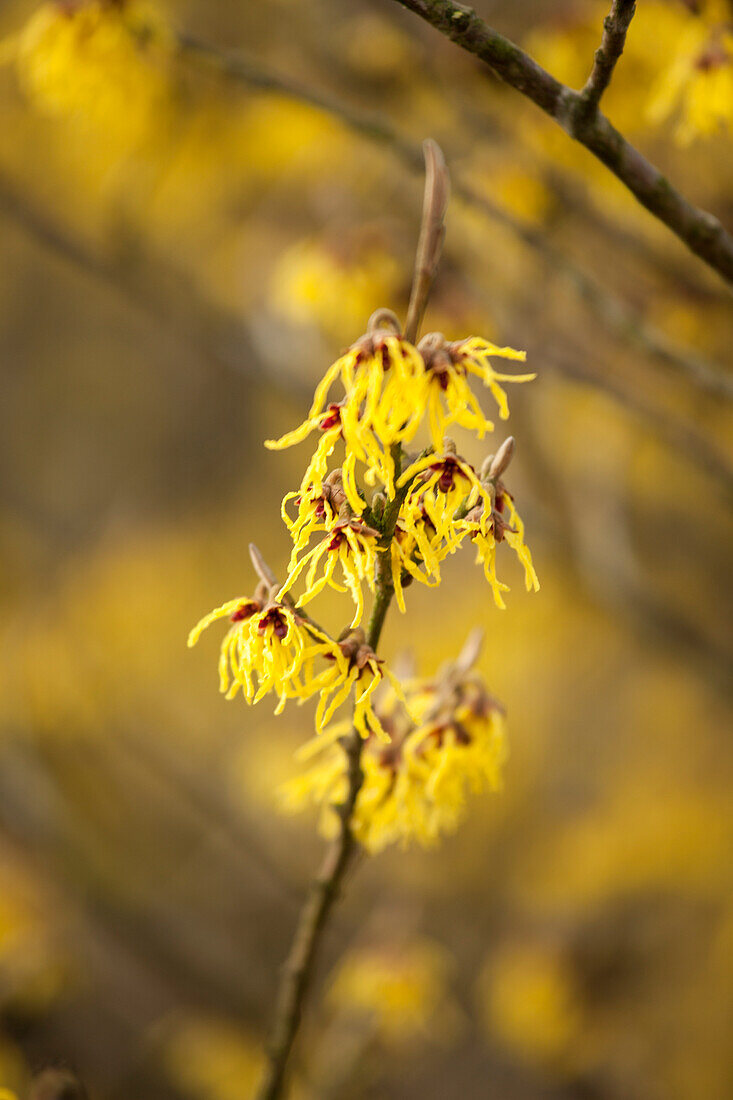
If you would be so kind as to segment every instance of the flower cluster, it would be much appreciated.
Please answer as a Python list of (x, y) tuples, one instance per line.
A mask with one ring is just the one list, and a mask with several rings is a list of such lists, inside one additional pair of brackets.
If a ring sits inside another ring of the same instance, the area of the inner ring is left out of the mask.
[[(364, 479), (369, 486), (381, 482), (390, 500), (395, 498), (394, 447), (412, 442), (426, 416), (434, 449), (440, 451), (446, 429), (455, 423), (477, 433), (479, 439), (494, 428), (493, 422), (486, 418), (467, 380), (472, 374), (491, 390), (503, 420), (509, 416), (507, 397), (500, 383), (531, 381), (535, 374), (513, 375), (496, 372), (491, 361), (495, 357), (524, 361), (525, 353), (474, 337), (449, 343), (438, 333), (427, 334), (415, 348), (402, 336), (398, 320), (389, 310), (378, 310), (370, 320), (367, 332), (329, 368), (315, 393), (308, 419), (292, 432), (265, 444), (271, 449), (281, 449), (296, 444), (315, 431), (323, 433), (301, 485), (301, 492), (319, 489), (328, 459), (342, 438), (351, 468), (358, 461), (365, 465)], [(328, 402), (333, 387), (339, 381), (345, 393), (341, 400)], [(356, 493), (350, 503), (361, 501)]]
[[(467, 793), (499, 789), (506, 752), (504, 710), (465, 659), (459, 659), (434, 680), (408, 682), (401, 697), (388, 688), (375, 708), (381, 724), (390, 737), (387, 744), (372, 735), (367, 739), (362, 756), (364, 778), (352, 819), (353, 832), (368, 851), (377, 852), (396, 842), (406, 845), (412, 841), (431, 847), (444, 834), (455, 830), (464, 816)], [(338, 829), (337, 807), (344, 801), (348, 782), (344, 758), (338, 746), (318, 739), (300, 751), (303, 757), (316, 756), (307, 771), (281, 788), (283, 809), (293, 813), (312, 803), (321, 808), (321, 829), (327, 837)], [(333, 729), (334, 738), (345, 731), (346, 726)]]
[[(415, 347), (404, 338), (394, 315), (382, 309), (372, 316), (366, 334), (332, 365), (317, 388), (308, 419), (291, 433), (265, 444), (272, 449), (290, 447), (317, 431), (320, 437), (299, 488), (283, 500), (283, 518), (294, 542), (288, 575), (279, 596), (288, 594), (304, 573), (305, 585), (297, 605), (303, 607), (327, 586), (351, 593), (355, 607), (351, 627), (360, 625), (364, 609), (363, 585), (374, 591), (375, 562), (381, 551), (388, 555), (393, 588), (401, 611), (405, 611), (404, 586), (415, 580), (432, 587), (440, 583), (440, 562), (467, 542), (473, 541), (499, 607), (505, 607), (501, 593), (508, 589), (495, 576), (495, 545), (505, 540), (522, 560), (528, 590), (539, 586), (523, 536), (523, 525), (511, 496), (499, 479), (511, 455), (511, 442), (500, 471), (491, 455), (480, 475), (457, 451), (455, 444), (443, 434), (452, 424), (474, 431), (480, 439), (492, 429), (468, 383), (469, 376), (478, 377), (494, 396), (502, 419), (508, 416), (507, 398), (500, 382), (531, 380), (535, 375), (505, 375), (493, 370), (492, 356), (523, 360), (525, 354), (475, 338), (447, 343), (440, 333), (427, 334)], [(431, 444), (398, 472), (395, 465), (426, 420)], [(394, 519), (389, 546), (385, 546), (380, 520), (392, 508)], [(342, 465), (329, 471), (329, 461), (340, 442), (345, 447)], [(363, 487), (357, 479), (357, 463), (363, 466)], [(330, 393), (338, 382), (345, 393), (341, 396)], [(377, 486), (367, 504), (367, 489)], [(294, 519), (288, 510), (293, 504), (298, 510)], [(316, 545), (309, 547), (311, 536), (319, 536)]]
[[(297, 490), (285, 494), (280, 513), (293, 543), (287, 573), (279, 582), (254, 548), (251, 555), (261, 581), (252, 597), (232, 599), (203, 618), (189, 636), (191, 646), (215, 620), (229, 619), (219, 663), (221, 689), (229, 699), (241, 693), (249, 704), (274, 694), (279, 713), (288, 701), (316, 698), (315, 737), (300, 750), (310, 769), (289, 788), (289, 805), (320, 804), (327, 830), (337, 823), (335, 808), (346, 799), (354, 774), (345, 767), (344, 738), (360, 736), (363, 779), (350, 826), (359, 840), (373, 852), (397, 840), (430, 844), (462, 818), (467, 790), (498, 787), (505, 750), (503, 711), (463, 659), (434, 681), (399, 684), (375, 650), (390, 598), (406, 611), (405, 589), (414, 581), (436, 587), (445, 558), (472, 543), (500, 608), (507, 586), (496, 577), (496, 547), (507, 541), (523, 564), (527, 589), (539, 588), (519, 515), (503, 479), (515, 446), (511, 436), (477, 470), (444, 432), (454, 426), (483, 437), (493, 429), (469, 383), (476, 379), (491, 392), (503, 420), (509, 415), (504, 382), (529, 380), (535, 376), (502, 374), (492, 365), (495, 358), (522, 361), (525, 354), (474, 337), (451, 342), (435, 332), (414, 343), (406, 338), (394, 313), (381, 309), (372, 315), (365, 334), (331, 365), (317, 388), (308, 418), (292, 432), (266, 445), (277, 450), (316, 436), (315, 449)], [(340, 634), (330, 635), (309, 616), (311, 602), (328, 587), (351, 597), (354, 613)], [(417, 454), (406, 451), (424, 426), (428, 444)], [(375, 596), (368, 628), (362, 626), (367, 591)], [(350, 715), (339, 714), (351, 699)]]

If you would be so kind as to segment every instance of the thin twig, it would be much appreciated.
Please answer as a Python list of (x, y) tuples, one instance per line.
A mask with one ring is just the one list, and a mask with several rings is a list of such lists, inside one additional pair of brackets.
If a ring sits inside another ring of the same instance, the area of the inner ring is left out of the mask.
[(585, 96), (560, 82), (518, 46), (488, 25), (470, 8), (450, 0), (396, 0), (465, 50), (476, 56), (504, 81), (531, 100), (596, 157), (626, 186), (639, 202), (674, 233), (698, 256), (729, 283), (733, 283), (733, 240), (717, 218), (692, 204), (634, 147), (612, 125), (600, 111), (588, 112)]
[(449, 178), (442, 152), (436, 142), (429, 139), (423, 144), (427, 175), (420, 235), (417, 248), (415, 268), (404, 333), (407, 341), (415, 342), (436, 273), (445, 233), (444, 222), (450, 193)]
[(601, 45), (595, 53), (593, 68), (581, 93), (588, 109), (595, 111), (611, 80), (615, 67), (623, 52), (629, 26), (636, 10), (635, 0), (612, 0), (611, 11), (604, 21)]
[[(454, 178), (452, 189), (455, 196), (493, 222), (501, 226), (531, 249), (545, 258), (555, 273), (565, 276), (571, 288), (579, 295), (599, 321), (618, 336), (642, 347), (644, 351), (712, 395), (733, 398), (733, 382), (720, 367), (693, 353), (679, 349), (659, 330), (643, 321), (637, 310), (605, 288), (576, 264), (548, 242), (544, 235), (465, 182)], [(341, 101), (266, 69), (242, 53), (213, 45), (187, 34), (179, 34), (179, 43), (183, 56), (205, 66), (217, 75), (263, 90), (275, 91), (311, 105), (337, 119), (369, 140), (385, 146), (411, 171), (422, 171), (423, 162), (420, 147), (404, 138), (383, 117), (361, 111)]]
[[(300, 916), (294, 939), (284, 967), (278, 994), (265, 1074), (256, 1100), (278, 1100), (284, 1095), (286, 1070), (313, 979), (318, 952), (332, 909), (340, 894), (346, 874), (359, 850), (352, 828), (352, 819), (363, 780), (361, 761), (363, 739), (355, 727), (340, 743), (346, 757), (347, 793), (343, 803), (336, 808), (339, 820), (339, 832), (327, 852)], [(449, 181), (441, 149), (429, 140), (425, 145), (426, 178), (425, 195), (415, 274), (411, 303), (416, 302), (411, 320), (405, 328), (413, 342), (417, 339), (419, 322), (439, 258), (443, 235), (442, 227), (449, 191)], [(410, 485), (403, 485), (382, 517), (380, 548), (377, 558), (375, 598), (367, 632), (366, 644), (376, 652), (394, 592), (390, 548), (401, 503)], [(398, 445), (395, 457), (395, 480), (400, 475), (402, 456)], [(431, 276), (426, 284), (426, 271)]]

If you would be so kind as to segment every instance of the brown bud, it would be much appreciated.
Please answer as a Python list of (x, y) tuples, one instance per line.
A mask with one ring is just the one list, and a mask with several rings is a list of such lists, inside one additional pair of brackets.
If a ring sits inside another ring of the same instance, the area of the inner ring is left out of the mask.
[(343, 488), (343, 481), (341, 468), (337, 468), (330, 472), (323, 483), (323, 495), (330, 503), (335, 511), (339, 512), (344, 503), (347, 499)]
[(496, 482), (507, 469), (512, 459), (515, 447), (515, 441), (513, 436), (509, 436), (502, 444), (494, 457), (489, 469), (489, 480)]
[(478, 659), (484, 641), (485, 633), (482, 628), (474, 628), (469, 634), (460, 653), (455, 662), (455, 666), (456, 670), (465, 674), (471, 669)]
[(374, 528), (358, 520), (352, 520), (351, 525), (352, 529), (356, 531), (359, 534), (367, 536), (380, 537), (381, 532)]
[(254, 543), (249, 543), (249, 550), (252, 563), (259, 577), (270, 586), (278, 585), (277, 579), (272, 571), (264, 559), (258, 548)]
[(253, 600), (262, 606), (263, 606), (269, 601), (273, 586), (266, 581), (262, 579), (258, 581), (253, 597)]
[(366, 644), (366, 636), (363, 628), (356, 628), (344, 632), (338, 642), (339, 647), (346, 658), (361, 671), (370, 661), (377, 660), (376, 655), (372, 647)]
[(386, 507), (387, 501), (386, 495), (382, 491), (378, 491), (373, 494), (371, 501), (371, 509), (376, 519), (380, 520), (384, 513)]
[(436, 332), (432, 332), (424, 335), (418, 345), (418, 350), (424, 354), (432, 354), (445, 346), (445, 338), (442, 333)]

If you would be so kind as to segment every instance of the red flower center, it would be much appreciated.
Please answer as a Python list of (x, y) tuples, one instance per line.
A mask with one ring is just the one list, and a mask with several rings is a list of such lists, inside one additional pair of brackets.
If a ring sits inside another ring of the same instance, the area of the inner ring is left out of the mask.
[(276, 637), (283, 639), (286, 635), (288, 631), (288, 622), (283, 612), (277, 608), (270, 608), (262, 617), (258, 625), (258, 631), (263, 634), (267, 628), (271, 628)]
[(330, 403), (319, 426), (319, 430), (326, 431), (334, 427), (340, 423), (341, 419), (341, 406), (337, 403)]
[(254, 601), (245, 601), (238, 607), (230, 617), (230, 621), (234, 623), (246, 620), (254, 614), (260, 609), (260, 605)]

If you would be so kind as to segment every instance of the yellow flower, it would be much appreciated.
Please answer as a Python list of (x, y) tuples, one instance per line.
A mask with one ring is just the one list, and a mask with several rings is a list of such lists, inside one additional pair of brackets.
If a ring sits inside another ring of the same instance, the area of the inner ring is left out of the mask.
[[(406, 607), (403, 588), (409, 580), (414, 579), (430, 587), (436, 587), (440, 581), (439, 563), (448, 551), (433, 543), (434, 532), (427, 517), (421, 507), (413, 507), (411, 511), (402, 513), (397, 522), (390, 547), (391, 573), (396, 600), (400, 611), (405, 613)], [(403, 570), (408, 576), (403, 578)]]
[(491, 496), (471, 465), (455, 453), (455, 448), (446, 441), (444, 454), (431, 454), (418, 460), (409, 466), (397, 481), (398, 487), (410, 482), (404, 509), (408, 512), (419, 503), (435, 532), (434, 539), (453, 541), (453, 524), (456, 511), (465, 502), (466, 509), (472, 509), (481, 499), (491, 508)]
[(74, 3), (44, 3), (12, 43), (21, 82), (33, 104), (49, 115), (62, 116), (93, 127), (105, 139), (121, 144), (135, 144), (155, 119), (167, 90), (166, 63), (170, 54), (170, 36), (159, 14), (150, 6), (137, 0), (115, 3), (98, 0), (84, 0)]
[(499, 581), (496, 574), (496, 544), (504, 540), (510, 544), (524, 566), (526, 590), (539, 590), (539, 584), (529, 549), (524, 542), (524, 525), (511, 497), (499, 477), (511, 459), (514, 442), (510, 436), (495, 457), (491, 456), (483, 465), (487, 472), (479, 476), (471, 465), (457, 455), (452, 441), (445, 441), (446, 449), (443, 454), (423, 456), (407, 468), (397, 483), (399, 487), (409, 483), (390, 549), (393, 583), (398, 604), (404, 612), (403, 573), (431, 587), (440, 582), (440, 564), (446, 556), (457, 551), (468, 537), (473, 541), (477, 550), (477, 562), (483, 565), (486, 578), (491, 586), (497, 607), (505, 609), (502, 593), (508, 591), (508, 586)]
[[(407, 707), (396, 707), (394, 697), (379, 703), (379, 718), (391, 741), (386, 745), (373, 736), (367, 738), (361, 758), (364, 780), (353, 812), (354, 835), (369, 852), (378, 852), (393, 843), (416, 841), (424, 846), (434, 845), (442, 834), (454, 831), (465, 814), (466, 793), (499, 788), (506, 749), (503, 711), (474, 673), (462, 671), (459, 676), (452, 672), (439, 684), (419, 682), (405, 691)], [(283, 808), (294, 812), (313, 802), (321, 808), (321, 831), (331, 836), (338, 826), (334, 808), (344, 800), (348, 785), (345, 757), (339, 746), (329, 742), (349, 728), (343, 724), (320, 743), (325, 746), (309, 770), (282, 788)]]
[(445, 453), (428, 455), (418, 459), (407, 468), (398, 480), (398, 488), (410, 484), (399, 514), (391, 549), (392, 576), (398, 607), (405, 612), (402, 571), (424, 584), (435, 587), (440, 581), (440, 561), (460, 547), (461, 537), (453, 519), (459, 506), (472, 507), (484, 496), (490, 507), (492, 499), (471, 465), (455, 453), (455, 447), (447, 440)]
[(336, 403), (331, 403), (326, 410), (311, 416), (297, 428), (275, 441), (271, 440), (266, 441), (265, 446), (271, 449), (283, 449), (303, 441), (314, 429), (323, 433), (302, 480), (300, 490), (301, 495), (311, 492), (319, 493), (328, 468), (328, 460), (342, 437), (342, 407)]
[[(352, 688), (357, 687), (352, 722), (355, 729), (366, 739), (373, 734), (383, 741), (389, 741), (390, 737), (373, 706), (374, 694), (387, 677), (395, 697), (404, 702), (404, 696), (399, 683), (366, 641), (364, 632), (360, 627), (353, 630), (337, 644), (348, 666), (348, 673), (344, 679), (336, 679), (322, 690), (316, 716), (316, 729), (322, 732), (335, 713), (351, 694)], [(312, 748), (319, 749), (323, 743), (319, 737), (302, 749), (305, 758), (310, 754)]]
[(486, 418), (468, 382), (469, 374), (478, 377), (491, 392), (499, 407), (501, 419), (507, 419), (509, 415), (507, 396), (499, 382), (525, 382), (535, 379), (535, 374), (511, 375), (495, 372), (490, 359), (498, 357), (519, 361), (526, 360), (526, 353), (508, 347), (500, 348), (478, 337), (447, 343), (440, 333), (430, 333), (423, 338), (418, 346), (426, 367), (428, 383), (427, 410), (433, 447), (437, 452), (441, 449), (444, 435), (449, 425), (456, 424), (475, 432), (480, 439), (495, 426)]
[[(331, 472), (318, 489), (312, 486), (304, 491), (288, 493), (283, 499), (281, 507), (281, 516), (292, 537), (294, 545), (290, 567), (292, 568), (300, 550), (306, 546), (313, 534), (328, 530), (337, 520), (340, 509), (347, 498), (343, 486), (342, 470), (338, 469)], [(288, 511), (288, 506), (292, 501), (298, 509), (297, 517), (293, 520)]]
[[(408, 441), (414, 437), (421, 419), (426, 383), (423, 361), (416, 349), (399, 335), (390, 319), (391, 328), (380, 327), (385, 311), (378, 311), (368, 332), (329, 368), (316, 391), (308, 419), (297, 428), (279, 439), (265, 441), (268, 449), (282, 449), (300, 442), (316, 429), (326, 432), (303, 482), (315, 485), (325, 470), (324, 461), (334, 449), (339, 436), (343, 438), (348, 460), (366, 465), (365, 481), (373, 485), (377, 479), (384, 485), (390, 498), (394, 497), (394, 462), (390, 450), (395, 443)], [(327, 404), (330, 390), (339, 381), (346, 394), (339, 402)]]
[[(382, 483), (390, 500), (395, 495), (393, 446), (411, 442), (427, 413), (434, 450), (441, 450), (445, 428), (455, 423), (476, 432), (480, 439), (494, 424), (486, 419), (468, 383), (469, 374), (480, 378), (496, 398), (503, 420), (509, 416), (506, 394), (499, 383), (504, 381), (523, 382), (533, 379), (535, 374), (509, 375), (496, 372), (490, 361), (495, 356), (524, 361), (526, 354), (507, 347), (501, 348), (476, 337), (447, 344), (441, 334), (429, 334), (415, 348), (402, 338), (396, 317), (382, 309), (371, 318), (367, 333), (329, 368), (316, 391), (308, 419), (278, 440), (265, 441), (269, 449), (282, 449), (302, 441), (316, 429), (324, 432), (301, 485), (301, 492), (319, 488), (337, 441), (343, 437), (347, 457), (343, 467), (345, 489), (355, 512), (365, 507), (356, 485), (354, 473), (356, 461), (364, 463), (366, 484)], [(328, 403), (331, 388), (339, 381), (346, 393), (340, 401)]]
[(16, 1094), (9, 1090), (4, 1088), (0, 1088), (0, 1100), (17, 1100)]
[[(496, 499), (492, 510), (488, 514), (482, 501), (462, 519), (457, 521), (456, 525), (461, 537), (468, 535), (474, 542), (477, 551), (476, 564), (482, 564), (486, 578), (491, 587), (497, 607), (503, 610), (507, 607), (501, 594), (509, 590), (508, 586), (498, 580), (496, 573), (496, 544), (504, 540), (512, 547), (524, 568), (526, 591), (539, 591), (540, 585), (532, 560), (531, 553), (524, 540), (524, 524), (517, 510), (512, 497), (501, 482), (497, 480), (495, 489)], [(505, 510), (509, 518), (505, 519)]]
[[(316, 627), (299, 616), (290, 607), (271, 599), (267, 590), (260, 585), (254, 597), (231, 600), (208, 614), (193, 628), (188, 639), (188, 645), (193, 646), (207, 627), (219, 619), (228, 618), (232, 624), (222, 643), (219, 663), (220, 689), (230, 700), (241, 690), (247, 702), (254, 704), (271, 691), (280, 697), (275, 713), (280, 713), (288, 699), (296, 698), (302, 701), (327, 688), (330, 692), (346, 677), (348, 670), (346, 662), (338, 646)], [(334, 663), (320, 672), (316, 672), (316, 658), (330, 658)]]
[[(351, 627), (358, 627), (363, 615), (364, 605), (362, 584), (365, 580), (371, 591), (375, 590), (374, 575), (379, 532), (353, 517), (343, 517), (327, 529), (326, 536), (312, 549), (292, 563), (287, 580), (276, 597), (280, 600), (293, 586), (307, 565), (305, 591), (298, 601), (296, 606), (303, 607), (328, 585), (339, 592), (350, 591), (356, 608)], [(336, 566), (340, 566), (343, 584), (335, 580)], [(321, 564), (324, 572), (318, 575)]]
[(525, 586), (527, 591), (539, 591), (540, 585), (532, 560), (531, 553), (524, 540), (524, 524), (516, 508), (512, 495), (502, 486), (497, 495), (497, 507), (506, 507), (509, 513), (511, 525), (504, 524), (503, 536), (506, 542), (512, 547), (524, 568), (525, 576)]

